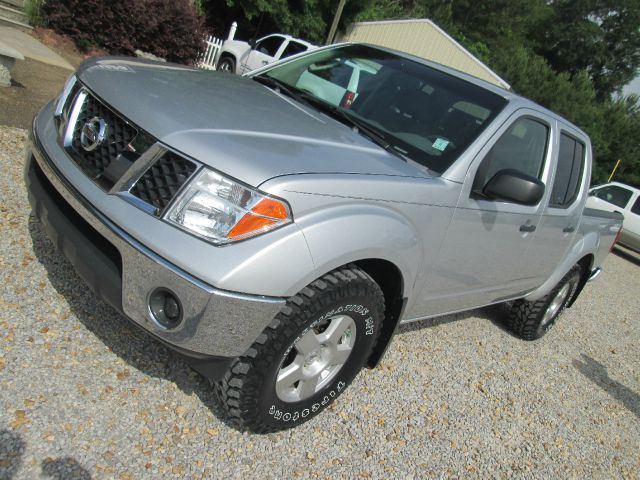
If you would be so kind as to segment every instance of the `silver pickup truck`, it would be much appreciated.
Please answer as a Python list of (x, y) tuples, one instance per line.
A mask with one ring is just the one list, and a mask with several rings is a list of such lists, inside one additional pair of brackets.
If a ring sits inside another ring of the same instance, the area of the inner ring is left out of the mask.
[(242, 429), (265, 433), (298, 425), (322, 411), (342, 393), (363, 366), (373, 367), (379, 362), (400, 323), (505, 302), (506, 320), (516, 335), (529, 341), (543, 336), (591, 278), (597, 276), (623, 221), (620, 215), (584, 210), (593, 159), (589, 137), (574, 125), (530, 101), (469, 76), (411, 56), (365, 45), (348, 44), (328, 47), (274, 64), (244, 77), (125, 58), (102, 58), (86, 61), (69, 80), (58, 98), (44, 107), (34, 120), (26, 158), (25, 178), (33, 211), (52, 239), (98, 296), (181, 355), (210, 380), (231, 423)]

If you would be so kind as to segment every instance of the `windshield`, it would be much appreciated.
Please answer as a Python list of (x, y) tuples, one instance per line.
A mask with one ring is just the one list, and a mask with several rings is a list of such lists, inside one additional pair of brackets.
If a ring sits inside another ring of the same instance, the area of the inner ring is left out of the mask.
[(309, 54), (276, 67), (262, 74), (295, 92), (304, 93), (306, 97), (317, 101), (312, 103), (330, 112), (344, 114), (381, 135), (395, 151), (439, 173), (444, 172), (484, 129), (506, 104), (505, 99), (476, 85), (412, 60), (365, 45), (346, 45)]

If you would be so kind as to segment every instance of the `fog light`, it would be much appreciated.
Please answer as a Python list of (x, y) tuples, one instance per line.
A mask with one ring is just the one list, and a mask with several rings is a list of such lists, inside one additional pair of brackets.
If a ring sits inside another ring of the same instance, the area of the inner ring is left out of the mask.
[(149, 310), (154, 321), (161, 327), (167, 329), (174, 329), (181, 323), (183, 315), (182, 307), (179, 300), (175, 294), (167, 289), (163, 288), (159, 288), (152, 292), (149, 298)]

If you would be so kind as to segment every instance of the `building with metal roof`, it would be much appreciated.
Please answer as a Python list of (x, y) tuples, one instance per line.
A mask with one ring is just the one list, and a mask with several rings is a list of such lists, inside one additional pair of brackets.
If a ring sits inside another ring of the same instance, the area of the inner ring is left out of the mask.
[(433, 22), (427, 19), (410, 19), (408, 20), (396, 20), (353, 23), (339, 40), (343, 42), (358, 42), (381, 46), (405, 52), (446, 66), (469, 74), (509, 90), (510, 85)]

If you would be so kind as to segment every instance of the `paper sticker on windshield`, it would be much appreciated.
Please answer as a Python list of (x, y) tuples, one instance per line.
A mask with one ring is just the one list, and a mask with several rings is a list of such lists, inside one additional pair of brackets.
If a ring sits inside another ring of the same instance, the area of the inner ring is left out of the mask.
[(440, 151), (444, 151), (450, 142), (447, 140), (438, 137), (432, 145), (433, 148), (438, 150)]

